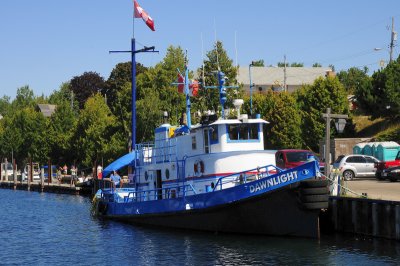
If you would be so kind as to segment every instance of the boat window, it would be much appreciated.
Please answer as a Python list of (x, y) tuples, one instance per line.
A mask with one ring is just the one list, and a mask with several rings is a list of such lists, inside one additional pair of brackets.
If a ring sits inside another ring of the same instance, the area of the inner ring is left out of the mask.
[(197, 149), (196, 140), (196, 136), (192, 136), (192, 150), (193, 150)]
[(210, 140), (211, 144), (215, 144), (218, 143), (218, 126), (214, 125), (215, 126), (210, 127)]
[(231, 125), (227, 125), (229, 138), (231, 140), (258, 140), (258, 133), (259, 125), (257, 124), (241, 124), (243, 125), (238, 124), (235, 124)]

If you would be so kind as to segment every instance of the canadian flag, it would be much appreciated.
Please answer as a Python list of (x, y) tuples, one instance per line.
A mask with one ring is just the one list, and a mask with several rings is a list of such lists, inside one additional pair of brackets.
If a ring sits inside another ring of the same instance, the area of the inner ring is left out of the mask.
[(148, 14), (138, 3), (136, 0), (134, 0), (134, 17), (137, 18), (142, 18), (143, 20), (149, 28), (153, 31), (155, 31), (154, 25), (154, 21)]

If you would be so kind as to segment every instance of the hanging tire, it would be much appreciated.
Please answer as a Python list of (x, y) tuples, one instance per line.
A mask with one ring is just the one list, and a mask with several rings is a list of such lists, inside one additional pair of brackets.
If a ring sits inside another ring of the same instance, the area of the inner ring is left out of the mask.
[(314, 195), (325, 194), (329, 194), (329, 190), (328, 187), (318, 187), (316, 188), (301, 188), (300, 193), (302, 195)]
[(318, 195), (312, 194), (314, 195), (302, 195), (301, 198), (302, 202), (306, 203), (315, 202), (327, 202), (329, 199), (329, 195), (327, 194), (316, 194)]
[(308, 209), (327, 209), (329, 204), (328, 205), (328, 201), (324, 202), (315, 202), (307, 203), (303, 203), (303, 206)]
[(343, 177), (345, 181), (349, 181), (354, 179), (355, 175), (353, 171), (349, 170), (347, 170), (343, 172)]

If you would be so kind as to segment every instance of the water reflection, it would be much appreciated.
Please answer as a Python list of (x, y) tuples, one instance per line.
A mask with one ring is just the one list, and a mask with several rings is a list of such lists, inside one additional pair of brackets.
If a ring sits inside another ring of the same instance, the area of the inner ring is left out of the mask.
[(110, 221), (95, 220), (90, 214), (90, 199), (82, 197), (19, 191), (0, 190), (1, 203), (0, 212), (2, 219), (0, 226), (1, 235), (0, 240), (0, 264), (40, 264), (63, 265), (67, 264), (90, 265), (118, 265), (122, 264), (135, 265), (294, 265), (353, 265), (357, 264), (378, 265), (400, 265), (400, 243), (395, 241), (338, 235), (323, 236), (321, 240), (298, 238), (273, 237), (217, 234), (136, 226)]

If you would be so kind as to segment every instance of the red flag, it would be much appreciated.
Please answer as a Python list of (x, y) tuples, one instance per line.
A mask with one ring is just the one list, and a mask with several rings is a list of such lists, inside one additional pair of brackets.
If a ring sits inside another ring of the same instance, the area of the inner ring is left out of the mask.
[(193, 80), (191, 84), (190, 85), (190, 90), (191, 96), (197, 97), (198, 96), (199, 84), (197, 80)]
[(184, 93), (184, 87), (185, 79), (179, 72), (178, 74), (178, 81), (177, 79), (178, 85), (178, 92), (180, 93)]
[(142, 18), (143, 20), (149, 28), (153, 31), (155, 31), (154, 25), (154, 21), (153, 20), (143, 8), (141, 8), (141, 7), (136, 0), (134, 0), (134, 17), (137, 18)]

